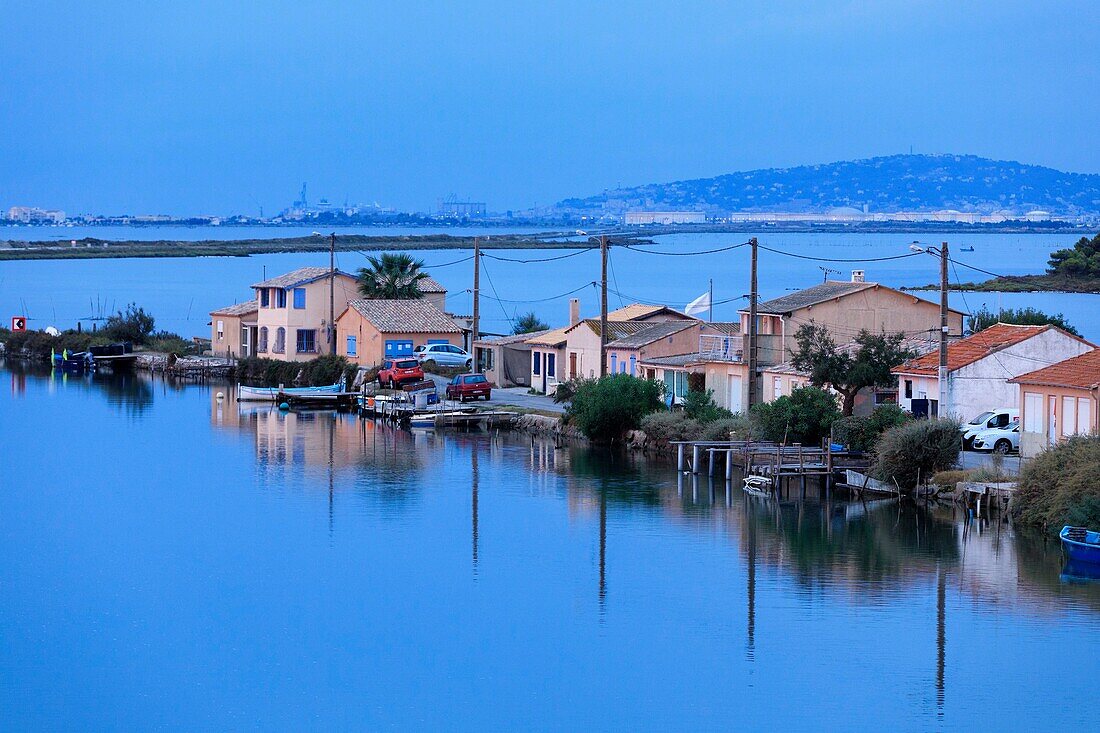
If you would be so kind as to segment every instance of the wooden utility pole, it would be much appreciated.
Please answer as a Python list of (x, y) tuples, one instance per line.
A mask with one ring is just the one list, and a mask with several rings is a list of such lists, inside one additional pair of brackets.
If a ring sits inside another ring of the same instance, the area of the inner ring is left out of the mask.
[(757, 401), (757, 341), (758, 272), (757, 268), (758, 260), (758, 240), (754, 237), (750, 239), (751, 255), (750, 294), (748, 333), (748, 407), (751, 408)]
[(947, 359), (948, 327), (948, 244), (945, 240), (940, 247), (940, 311), (941, 323), (939, 343), (939, 362), (938, 371), (939, 393), (938, 416), (943, 417), (950, 417), (950, 411), (948, 401), (948, 363)]
[(606, 352), (608, 323), (607, 322), (607, 281), (608, 259), (608, 238), (603, 234), (600, 238), (601, 258), (601, 304), (600, 327), (600, 377), (607, 376), (607, 356)]
[(330, 287), (329, 338), (329, 354), (336, 354), (335, 310), (335, 297), (334, 293), (335, 285), (335, 249), (336, 235), (334, 231), (330, 235), (330, 275), (329, 279)]
[(473, 300), (470, 351), (474, 353), (474, 342), (479, 338), (480, 334), (479, 328), (480, 324), (480, 320), (479, 316), (480, 310), (480, 243), (479, 238), (475, 237), (474, 242)]

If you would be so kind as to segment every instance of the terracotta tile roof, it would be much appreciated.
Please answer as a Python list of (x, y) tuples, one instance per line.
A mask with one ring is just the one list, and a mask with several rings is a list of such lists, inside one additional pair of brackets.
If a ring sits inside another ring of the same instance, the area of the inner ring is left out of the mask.
[(428, 276), (419, 280), (419, 288), (422, 293), (446, 293), (448, 292), (446, 288), (432, 277)]
[(259, 308), (255, 299), (251, 300), (218, 309), (210, 312), (211, 315), (242, 316), (257, 312)]
[(358, 299), (349, 301), (348, 307), (359, 313), (379, 331), (383, 333), (461, 333), (453, 319), (427, 300), (378, 300)]
[(731, 335), (739, 334), (741, 331), (740, 321), (735, 322), (706, 322), (706, 326), (719, 332), (724, 334)]
[[(252, 285), (251, 288), (278, 288), (287, 289), (328, 277), (330, 270), (326, 267), (305, 267)], [(336, 270), (337, 275), (354, 278), (354, 276), (340, 270)]]
[(1007, 381), (1014, 383), (1085, 389), (1090, 389), (1100, 384), (1100, 349), (1098, 349), (1013, 378)]
[[(612, 320), (609, 313), (607, 324), (609, 342), (623, 338), (639, 332), (654, 325), (652, 322), (630, 321), (620, 321)], [(568, 332), (580, 325), (588, 326), (595, 335), (599, 336), (601, 332), (601, 322), (599, 318), (583, 320), (575, 326), (569, 328)]]
[(661, 305), (650, 305), (635, 303), (609, 312), (607, 316), (609, 321), (631, 321), (638, 320), (661, 314), (667, 314), (674, 315), (682, 319), (692, 318), (667, 306)]
[[(1029, 326), (999, 323), (989, 327), (971, 336), (949, 344), (947, 351), (948, 371), (954, 371), (977, 361), (991, 354), (1024, 341), (1048, 330), (1055, 329), (1071, 337), (1076, 338), (1052, 325), (1037, 325)], [(938, 371), (939, 358), (938, 349), (905, 363), (893, 369), (892, 374), (920, 374), (935, 375)]]
[(537, 346), (546, 346), (555, 347), (563, 345), (567, 339), (567, 333), (573, 327), (568, 326), (546, 331), (541, 334), (531, 336), (524, 342)]
[(487, 346), (496, 345), (506, 345), (518, 343), (528, 343), (532, 339), (536, 339), (550, 333), (549, 329), (521, 334), (496, 336), (485, 336), (478, 339), (473, 343), (480, 345)]
[[(607, 348), (632, 349), (637, 349), (698, 325), (696, 321), (683, 321), (677, 320), (653, 323), (644, 323), (645, 327), (632, 334), (622, 336), (607, 344)], [(612, 332), (612, 323), (609, 322), (609, 332)], [(637, 322), (629, 322), (630, 326)]]
[(694, 352), (692, 353), (668, 356), (656, 357), (642, 359), (637, 363), (644, 365), (675, 368), (673, 367), (686, 367), (694, 364), (701, 363), (708, 360), (700, 359), (700, 354)]

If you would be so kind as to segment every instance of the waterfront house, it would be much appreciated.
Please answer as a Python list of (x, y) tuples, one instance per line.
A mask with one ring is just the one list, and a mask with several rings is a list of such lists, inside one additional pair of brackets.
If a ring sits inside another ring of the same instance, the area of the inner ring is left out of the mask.
[(256, 294), (257, 312), (256, 355), (289, 361), (305, 361), (331, 352), (329, 345), (330, 325), (330, 282), (335, 314), (339, 315), (358, 294), (356, 277), (336, 269), (332, 274), (327, 267), (306, 267), (251, 285)]
[(531, 386), (532, 354), (533, 347), (530, 341), (550, 333), (546, 329), (534, 332), (515, 335), (484, 337), (474, 341), (475, 370), (484, 374), (490, 383), (497, 387)]
[(647, 324), (636, 332), (619, 337), (607, 344), (606, 350), (608, 362), (608, 374), (623, 373), (639, 377), (638, 362), (647, 358), (683, 354), (697, 345), (699, 336), (704, 328), (702, 321), (673, 320)]
[(346, 308), (337, 318), (337, 353), (347, 358), (349, 362), (369, 367), (380, 365), (384, 358), (399, 357), (412, 357), (416, 346), (443, 343), (459, 346), (463, 334), (452, 318), (427, 299), (403, 300), (379, 300), (355, 299), (349, 301)]
[(1032, 457), (1045, 448), (1073, 435), (1086, 434), (1100, 434), (1100, 350), (1092, 350), (1078, 356), (1020, 375), (1008, 380), (1019, 389), (1018, 403), (1021, 409), (1020, 452), (1024, 458)]
[(245, 358), (254, 355), (257, 336), (257, 316), (258, 304), (254, 299), (211, 311), (211, 351), (214, 356), (233, 358)]
[[(863, 329), (876, 333), (903, 333), (912, 339), (928, 333), (938, 338), (940, 328), (940, 310), (938, 304), (877, 283), (865, 281), (863, 271), (856, 270), (849, 281), (829, 281), (774, 299), (759, 303), (757, 325), (761, 337), (758, 349), (758, 361), (761, 366), (786, 363), (797, 348), (794, 335), (802, 325), (813, 322), (826, 328), (837, 343), (848, 343)], [(962, 336), (964, 312), (951, 309), (948, 313), (949, 336), (957, 338)], [(749, 310), (740, 310), (742, 334), (749, 331)]]
[[(565, 329), (565, 342), (563, 358), (566, 362), (564, 372), (566, 378), (598, 376), (600, 371), (600, 336), (601, 322), (599, 318), (576, 320), (571, 319), (572, 325)], [(673, 321), (699, 322), (698, 320), (666, 306), (656, 305), (632, 304), (607, 313), (608, 343), (637, 333), (648, 325)]]
[[(1053, 325), (1033, 326), (997, 324), (947, 346), (948, 385), (947, 394), (952, 415), (967, 421), (984, 411), (1001, 407), (1019, 407), (1019, 389), (1008, 380), (1035, 370), (1082, 354), (1096, 348), (1092, 344)], [(939, 411), (938, 349), (905, 363), (891, 370), (898, 379), (898, 402), (902, 408), (918, 416), (937, 415)]]
[(639, 363), (639, 375), (648, 379), (655, 379), (664, 383), (666, 400), (670, 405), (681, 403), (689, 391), (689, 374), (704, 374), (704, 389), (709, 390), (716, 404), (735, 413), (747, 412), (748, 367), (744, 357), (743, 343), (736, 333), (729, 333), (728, 324), (706, 324), (714, 333), (701, 332), (698, 337), (697, 348), (690, 352), (675, 355), (651, 356), (641, 359)]

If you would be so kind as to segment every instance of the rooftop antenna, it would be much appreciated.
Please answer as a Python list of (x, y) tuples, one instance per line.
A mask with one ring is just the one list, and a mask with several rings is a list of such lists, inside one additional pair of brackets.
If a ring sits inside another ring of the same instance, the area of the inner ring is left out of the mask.
[(830, 274), (841, 274), (841, 271), (824, 266), (819, 265), (818, 268), (823, 271), (823, 282), (827, 282)]

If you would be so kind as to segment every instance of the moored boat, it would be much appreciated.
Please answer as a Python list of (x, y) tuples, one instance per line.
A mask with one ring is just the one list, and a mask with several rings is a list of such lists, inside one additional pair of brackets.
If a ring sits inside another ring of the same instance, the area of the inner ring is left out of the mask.
[(768, 477), (756, 475), (751, 475), (743, 478), (743, 491), (750, 494), (761, 496), (770, 496), (773, 488), (772, 480)]
[(344, 392), (341, 384), (337, 383), (332, 385), (312, 387), (281, 388), (275, 387), (251, 387), (243, 385), (238, 385), (237, 402), (247, 402), (251, 401), (260, 402), (272, 402), (276, 400), (278, 395), (311, 397), (324, 396), (335, 396)]
[(1092, 531), (1082, 527), (1073, 527), (1068, 525), (1063, 527), (1059, 535), (1069, 557), (1072, 561), (1100, 565), (1100, 532)]

